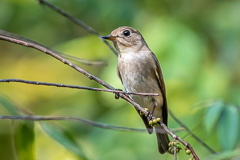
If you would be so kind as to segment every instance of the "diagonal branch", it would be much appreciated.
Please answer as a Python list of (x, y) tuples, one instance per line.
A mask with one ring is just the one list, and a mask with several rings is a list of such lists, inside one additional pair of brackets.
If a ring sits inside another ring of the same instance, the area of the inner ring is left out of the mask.
[(174, 160), (177, 160), (177, 150), (176, 146), (173, 147), (174, 153)]
[(140, 93), (130, 92), (126, 92), (118, 90), (105, 89), (99, 88), (86, 87), (84, 86), (68, 85), (55, 83), (43, 82), (33, 81), (18, 79), (0, 79), (0, 82), (17, 82), (29, 84), (37, 85), (52, 86), (68, 88), (79, 89), (81, 89), (95, 91), (109, 92), (114, 93), (120, 93), (128, 95), (129, 94), (135, 95), (150, 96), (157, 96), (160, 94), (154, 93)]
[(78, 19), (72, 16), (63, 10), (56, 6), (44, 0), (38, 0), (39, 3), (48, 7), (52, 9), (61, 15), (65, 17), (77, 25), (83, 28), (89, 32), (90, 33), (98, 36), (98, 38), (102, 40), (115, 55), (119, 55), (118, 54), (116, 51), (106, 40), (102, 39), (102, 35), (101, 35), (97, 32), (91, 27), (86, 24)]
[(76, 60), (81, 63), (87, 65), (92, 65), (105, 66), (108, 64), (104, 61), (91, 61), (84, 59), (80, 59), (82, 58), (75, 57), (68, 55), (62, 53), (51, 49), (45, 46), (44, 45), (37, 42), (15, 34), (2, 30), (0, 30), (0, 40), (3, 40), (18, 44), (28, 47), (30, 47), (38, 50), (44, 52), (50, 52), (48, 53), (54, 52), (54, 53), (66, 58), (74, 60)]

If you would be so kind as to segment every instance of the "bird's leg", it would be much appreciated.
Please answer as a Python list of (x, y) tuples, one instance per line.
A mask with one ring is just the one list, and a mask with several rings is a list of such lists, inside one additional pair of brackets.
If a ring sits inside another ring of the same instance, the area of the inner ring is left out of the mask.
[(156, 107), (155, 104), (152, 110), (153, 111), (148, 112), (147, 118), (148, 116), (150, 121), (151, 119), (152, 121), (152, 119), (154, 112), (154, 111)]
[(149, 119), (149, 120), (153, 120), (152, 119), (154, 112), (154, 111), (157, 105), (155, 100), (154, 102), (154, 105), (152, 111), (149, 112), (147, 116)]
[(152, 117), (153, 117), (155, 109), (157, 105), (156, 101), (154, 101), (154, 105), (152, 111), (148, 112), (147, 116), (149, 120), (149, 125), (153, 126), (152, 127), (158, 124), (158, 122), (162, 121), (161, 120), (160, 118), (153, 119)]
[(125, 87), (124, 86), (126, 94), (131, 100), (133, 100), (130, 96), (130, 95)]

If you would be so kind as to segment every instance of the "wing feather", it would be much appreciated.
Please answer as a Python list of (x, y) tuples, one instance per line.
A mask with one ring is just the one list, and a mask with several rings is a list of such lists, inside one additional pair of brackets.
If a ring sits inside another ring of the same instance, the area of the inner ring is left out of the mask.
[(168, 122), (167, 123), (168, 115), (167, 103), (166, 96), (166, 92), (165, 85), (162, 73), (159, 62), (158, 61), (155, 55), (154, 54), (153, 52), (152, 54), (152, 58), (153, 58), (156, 65), (157, 66), (156, 71), (155, 73), (158, 80), (159, 87), (161, 91), (163, 98), (163, 103), (162, 112), (163, 122), (166, 126)]

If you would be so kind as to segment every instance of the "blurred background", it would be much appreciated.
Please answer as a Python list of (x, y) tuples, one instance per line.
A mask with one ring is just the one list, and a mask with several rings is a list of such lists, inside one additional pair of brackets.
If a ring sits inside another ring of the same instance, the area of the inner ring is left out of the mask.
[[(108, 35), (115, 28), (125, 25), (133, 27), (140, 31), (151, 49), (157, 56), (161, 66), (166, 84), (168, 104), (173, 113), (195, 134), (211, 148), (216, 154), (202, 145), (185, 131), (177, 132), (177, 134), (189, 142), (194, 148), (200, 159), (240, 159), (240, 120), (239, 116), (240, 92), (240, 0), (235, 0), (169, 1), (127, 0), (117, 1), (107, 0), (103, 1), (93, 0), (71, 0), (67, 1), (51, 0), (50, 2), (58, 6), (95, 29), (99, 34)], [(87, 159), (96, 160), (116, 160), (173, 159), (173, 156), (168, 154), (160, 155), (157, 150), (156, 136), (145, 133), (116, 131), (99, 128), (76, 122), (59, 121), (39, 122), (0, 120), (0, 160), (14, 160), (18, 159), (71, 160)], [(50, 9), (40, 5), (34, 0), (0, 0), (0, 29), (26, 37), (63, 53), (90, 60), (103, 60), (109, 63), (107, 67), (88, 66), (80, 64), (82, 68), (102, 79), (116, 88), (123, 89), (122, 85), (116, 74), (117, 58), (98, 37), (90, 34)], [(122, 99), (115, 100), (113, 93), (98, 92), (14, 83), (0, 83), (0, 115), (18, 115), (23, 113), (16, 109), (24, 110), (34, 115), (51, 116), (73, 116), (119, 126), (138, 128), (144, 128), (143, 123), (132, 106)], [(103, 87), (67, 66), (42, 52), (0, 40), (0, 79), (15, 78), (29, 80), (77, 85), (93, 87)], [(169, 115), (169, 128), (181, 127)], [(179, 159), (188, 159), (192, 156), (185, 155), (184, 150), (178, 155)]]

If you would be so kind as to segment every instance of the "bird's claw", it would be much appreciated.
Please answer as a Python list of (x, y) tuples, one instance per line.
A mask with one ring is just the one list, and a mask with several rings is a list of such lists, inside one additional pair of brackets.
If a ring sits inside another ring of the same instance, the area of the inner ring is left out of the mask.
[[(115, 99), (119, 99), (120, 95), (120, 93), (115, 93)], [(120, 91), (124, 91), (121, 89), (116, 89), (116, 90)]]
[(152, 120), (153, 115), (153, 111), (149, 112), (148, 111), (147, 117), (150, 119), (148, 120)]

